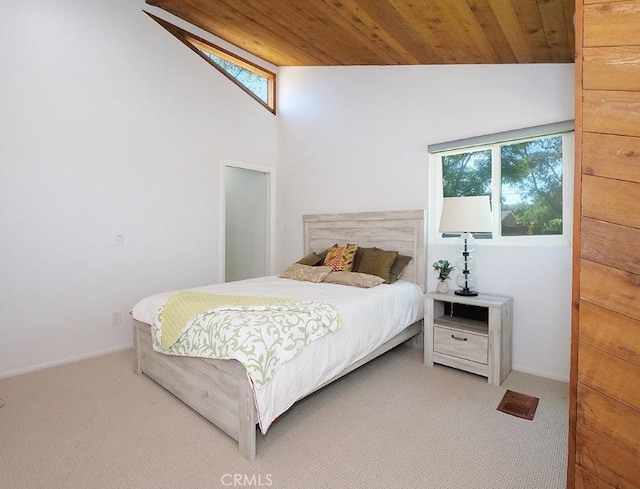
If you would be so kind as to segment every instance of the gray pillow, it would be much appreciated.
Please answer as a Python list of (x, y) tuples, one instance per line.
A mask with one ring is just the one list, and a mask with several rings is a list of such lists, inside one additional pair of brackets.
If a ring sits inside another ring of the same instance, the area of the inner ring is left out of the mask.
[(391, 269), (390, 274), (390, 283), (394, 283), (400, 278), (406, 267), (409, 263), (413, 257), (402, 255), (398, 255)]

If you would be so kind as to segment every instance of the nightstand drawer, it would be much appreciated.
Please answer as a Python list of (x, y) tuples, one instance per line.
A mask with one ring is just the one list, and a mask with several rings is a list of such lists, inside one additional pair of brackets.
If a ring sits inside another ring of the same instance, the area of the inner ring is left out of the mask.
[(433, 348), (435, 352), (449, 355), (480, 363), (486, 365), (488, 362), (488, 337), (486, 336), (442, 327), (434, 326), (434, 343)]

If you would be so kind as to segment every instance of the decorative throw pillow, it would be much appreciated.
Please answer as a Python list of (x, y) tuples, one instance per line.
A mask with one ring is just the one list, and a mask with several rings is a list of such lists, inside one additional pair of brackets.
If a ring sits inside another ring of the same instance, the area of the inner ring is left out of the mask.
[(348, 272), (352, 271), (354, 259), (358, 248), (358, 244), (347, 244), (347, 246), (330, 248), (325, 258), (324, 263), (325, 266), (331, 266), (334, 271), (346, 271)]
[(296, 262), (299, 264), (301, 264), (310, 266), (314, 266), (318, 264), (322, 261), (322, 258), (319, 256), (314, 252), (313, 251)]
[(320, 258), (321, 260), (319, 263), (319, 265), (324, 265), (324, 261), (329, 251), (333, 248), (337, 248), (339, 244), (335, 243), (334, 245), (317, 254)]
[(366, 288), (374, 287), (383, 283), (384, 279), (377, 276), (363, 273), (353, 272), (335, 271), (328, 274), (323, 280), (323, 282)]
[(354, 260), (353, 272), (358, 272), (362, 258), (365, 252), (369, 250), (374, 250), (378, 249), (374, 247), (369, 248), (365, 248), (359, 247), (357, 251)]
[(391, 269), (390, 274), (390, 283), (394, 283), (399, 280), (406, 267), (409, 263), (413, 257), (402, 255), (398, 255)]
[(332, 268), (328, 266), (310, 266), (297, 263), (293, 263), (283, 272), (278, 276), (281, 278), (291, 279), (301, 281), (308, 281), (316, 283), (322, 282), (322, 281), (332, 270)]
[(364, 254), (358, 271), (364, 273), (375, 275), (384, 279), (385, 283), (391, 283), (390, 272), (391, 274), (391, 269), (398, 255), (398, 253), (394, 251), (388, 251), (375, 249), (366, 251)]

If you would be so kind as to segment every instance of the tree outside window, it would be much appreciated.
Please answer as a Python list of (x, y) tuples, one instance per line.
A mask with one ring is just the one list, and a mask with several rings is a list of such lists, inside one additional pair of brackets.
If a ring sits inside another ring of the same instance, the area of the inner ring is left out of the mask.
[[(499, 215), (501, 236), (520, 236), (563, 235), (563, 138), (561, 134), (556, 136), (539, 138), (526, 141), (497, 144), (487, 147), (465, 150), (442, 155), (442, 197), (454, 197), (487, 195), (491, 197), (494, 219)], [(482, 238), (491, 238), (491, 232), (475, 236)]]
[(268, 80), (267, 78), (256, 73), (241, 67), (231, 62), (206, 51), (202, 50), (200, 52), (206, 56), (257, 96), (266, 104), (269, 102), (268, 97)]
[(536, 235), (563, 234), (562, 206), (563, 158), (562, 137), (557, 137), (543, 138), (521, 143), (505, 145), (501, 146), (501, 208), (503, 213), (510, 212), (515, 216), (515, 223), (502, 222), (502, 235)]

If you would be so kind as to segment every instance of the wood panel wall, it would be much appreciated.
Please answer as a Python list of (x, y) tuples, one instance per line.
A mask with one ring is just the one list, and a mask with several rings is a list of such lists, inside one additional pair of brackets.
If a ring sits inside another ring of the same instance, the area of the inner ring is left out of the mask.
[(573, 317), (568, 488), (598, 488), (640, 489), (640, 0), (626, 1), (578, 0), (576, 7), (576, 181), (575, 203)]

